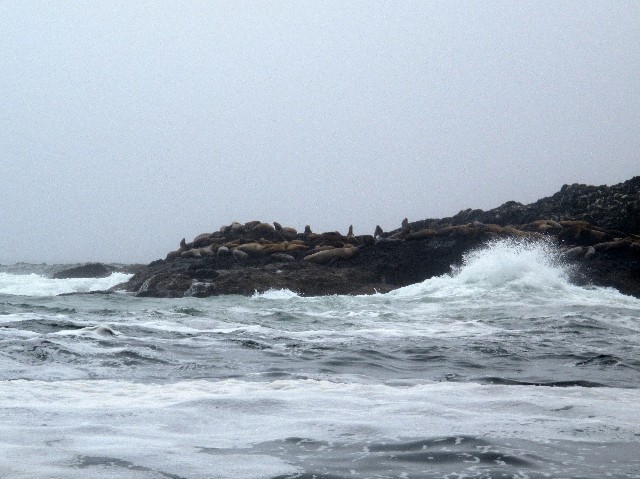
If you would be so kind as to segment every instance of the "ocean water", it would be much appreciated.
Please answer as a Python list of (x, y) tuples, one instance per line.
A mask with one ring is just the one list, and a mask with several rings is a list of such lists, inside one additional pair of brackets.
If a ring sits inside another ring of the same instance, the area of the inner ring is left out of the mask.
[(248, 296), (170, 299), (136, 298), (123, 294), (56, 295), (62, 293), (105, 289), (124, 280), (126, 275), (94, 280), (53, 280), (27, 270), (0, 273), (0, 477), (7, 478), (407, 478), (563, 478), (640, 477), (640, 301), (611, 289), (577, 287), (568, 282), (569, 272), (549, 246), (541, 243), (498, 242), (468, 255), (455, 272), (385, 294), (304, 298), (286, 290)]

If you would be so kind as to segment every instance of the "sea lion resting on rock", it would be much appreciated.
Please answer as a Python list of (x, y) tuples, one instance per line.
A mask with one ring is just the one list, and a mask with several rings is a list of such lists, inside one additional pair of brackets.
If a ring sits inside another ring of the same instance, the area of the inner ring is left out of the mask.
[(248, 258), (249, 254), (243, 251), (238, 249), (234, 249), (233, 251), (232, 249), (232, 254), (235, 259), (240, 261), (245, 259)]
[(282, 253), (276, 253), (271, 255), (271, 259), (272, 258), (279, 261), (286, 262), (291, 262), (295, 261), (295, 257), (292, 256), (288, 254)]
[(176, 251), (172, 251), (168, 253), (165, 259), (166, 260), (171, 260), (177, 258), (181, 256), (182, 251), (178, 250)]
[(275, 231), (282, 234), (285, 239), (292, 239), (296, 237), (297, 235), (297, 231), (295, 228), (287, 227), (283, 227), (277, 222), (273, 222), (274, 228), (275, 226)]
[(310, 262), (320, 264), (325, 263), (339, 259), (349, 259), (353, 257), (358, 252), (358, 248), (351, 246), (346, 247), (330, 249), (314, 253), (305, 257), (304, 260)]
[(181, 257), (186, 258), (192, 257), (197, 258), (203, 257), (200, 251), (200, 250), (196, 248), (197, 249), (190, 249), (181, 253)]
[(192, 243), (194, 247), (205, 247), (209, 245), (211, 243), (210, 238), (210, 233), (204, 233), (195, 237)]
[(404, 218), (401, 224), (401, 231), (392, 235), (391, 238), (403, 239), (407, 237), (412, 231), (412, 230), (411, 226), (410, 226), (407, 218)]
[(236, 250), (238, 250), (251, 254), (257, 254), (261, 252), (266, 248), (264, 245), (254, 242), (250, 243), (247, 243), (237, 246)]

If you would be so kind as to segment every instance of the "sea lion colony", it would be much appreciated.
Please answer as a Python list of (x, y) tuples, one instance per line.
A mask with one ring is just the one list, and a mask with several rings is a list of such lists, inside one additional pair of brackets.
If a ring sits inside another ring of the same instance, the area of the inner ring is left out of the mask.
[(308, 224), (301, 233), (294, 228), (257, 221), (224, 225), (216, 231), (199, 235), (189, 243), (183, 238), (177, 250), (139, 270), (135, 276), (119, 287), (141, 296), (176, 297), (227, 294), (252, 294), (256, 291), (287, 288), (304, 295), (361, 294), (387, 291), (450, 272), (453, 265), (459, 264), (467, 252), (497, 238), (544, 239), (556, 245), (567, 263), (575, 264), (576, 283), (615, 287), (625, 293), (640, 297), (640, 176), (612, 186), (565, 185), (558, 193), (529, 205), (511, 202), (489, 211), (465, 209), (453, 217), (410, 222), (405, 218), (397, 230), (386, 232), (378, 225), (373, 234), (356, 235), (351, 226), (346, 234), (336, 232), (314, 233)]
[(169, 253), (165, 259), (214, 257), (231, 256), (240, 261), (252, 256), (273, 256), (274, 261), (291, 261), (302, 260), (318, 264), (330, 263), (336, 260), (347, 260), (353, 258), (361, 248), (381, 242), (413, 241), (445, 236), (468, 237), (485, 236), (489, 239), (500, 237), (538, 238), (555, 237), (565, 246), (560, 248), (571, 258), (582, 256), (589, 260), (599, 251), (627, 248), (637, 252), (640, 248), (640, 238), (636, 235), (627, 236), (616, 231), (608, 231), (583, 221), (571, 221), (539, 220), (520, 226), (501, 226), (494, 224), (484, 224), (478, 221), (464, 225), (454, 225), (436, 229), (426, 227), (415, 232), (406, 217), (397, 231), (384, 233), (381, 227), (377, 225), (373, 235), (354, 235), (351, 225), (346, 236), (338, 232), (313, 233), (307, 224), (304, 233), (298, 233), (295, 228), (283, 227), (277, 222), (270, 224), (258, 221), (252, 221), (242, 224), (238, 222), (222, 226), (217, 232), (200, 234), (188, 243), (183, 237), (179, 249)]

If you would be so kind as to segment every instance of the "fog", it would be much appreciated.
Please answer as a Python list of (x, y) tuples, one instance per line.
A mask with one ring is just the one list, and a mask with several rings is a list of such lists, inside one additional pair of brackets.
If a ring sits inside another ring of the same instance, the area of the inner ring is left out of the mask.
[(372, 234), (378, 223), (386, 230), (397, 228), (404, 217), (414, 220), (448, 216), (468, 207), (490, 209), (510, 200), (528, 203), (557, 192), (564, 183), (615, 184), (640, 173), (640, 3), (633, 1), (527, 2), (340, 2), (151, 2), (107, 1), (0, 2), (0, 171), (0, 262), (146, 262), (163, 257), (180, 242), (234, 221), (276, 221), (302, 230), (307, 223), (315, 231), (346, 230), (352, 224), (356, 234)]

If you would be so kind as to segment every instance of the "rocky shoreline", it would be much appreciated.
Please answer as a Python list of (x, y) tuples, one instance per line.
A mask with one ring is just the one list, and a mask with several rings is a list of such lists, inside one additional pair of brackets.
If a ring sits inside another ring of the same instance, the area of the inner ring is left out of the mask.
[(575, 283), (615, 287), (623, 293), (640, 297), (640, 175), (626, 182), (611, 186), (565, 185), (558, 193), (526, 206), (512, 201), (490, 211), (465, 210), (450, 218), (424, 220), (411, 223), (405, 219), (398, 230), (385, 232), (378, 226), (373, 235), (354, 235), (351, 227), (346, 235), (336, 232), (314, 233), (308, 225), (303, 233), (276, 223), (271, 224), (258, 221), (225, 225), (216, 232), (201, 234), (188, 244), (183, 238), (178, 249), (169, 253), (165, 260), (159, 260), (139, 269), (129, 281), (114, 288), (127, 291), (137, 296), (165, 297), (206, 296), (229, 294), (251, 295), (257, 292), (286, 288), (303, 295), (366, 294), (388, 291), (450, 272), (452, 265), (460, 264), (464, 254), (495, 239), (512, 238), (549, 241), (561, 251), (566, 261), (575, 265)]

